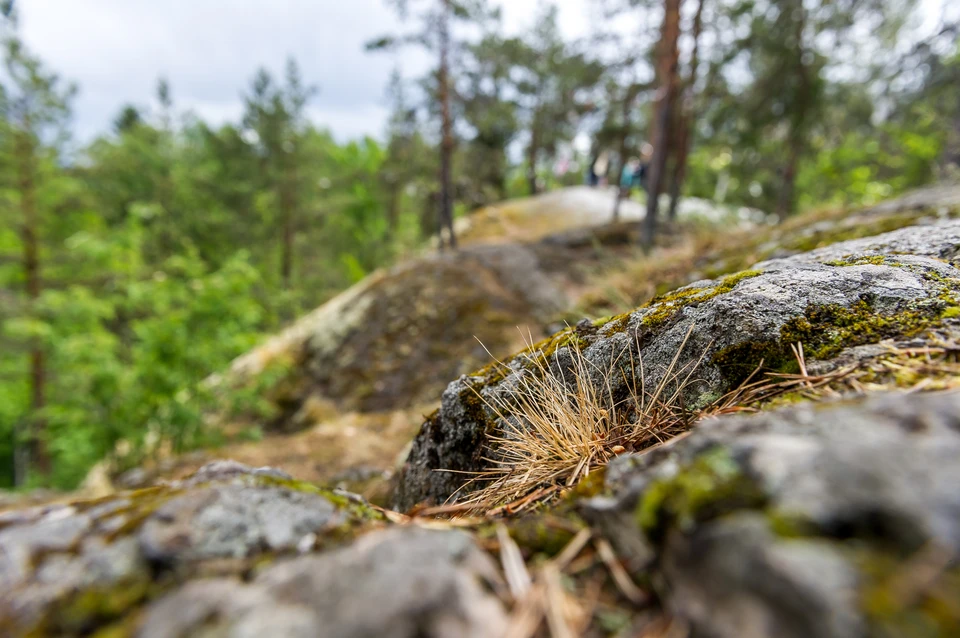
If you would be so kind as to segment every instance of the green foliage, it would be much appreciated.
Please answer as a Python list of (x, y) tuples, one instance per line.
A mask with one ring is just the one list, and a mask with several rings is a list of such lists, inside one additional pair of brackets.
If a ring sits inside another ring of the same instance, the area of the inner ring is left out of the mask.
[[(255, 345), (265, 316), (253, 293), (261, 277), (241, 253), (214, 270), (190, 253), (171, 257), (155, 268), (139, 261), (141, 230), (135, 221), (129, 228), (103, 234), (81, 233), (71, 238), (68, 245), (83, 261), (100, 264), (117, 275), (99, 290), (75, 284), (62, 290), (47, 289), (41, 297), (34, 317), (13, 317), (3, 323), (3, 337), (13, 343), (42, 342), (52, 371), (47, 384), (48, 404), (41, 415), (47, 424), (45, 436), (53, 462), (53, 473), (43, 480), (59, 488), (75, 485), (93, 463), (119, 449), (133, 463), (145, 453), (168, 449), (181, 450), (203, 442), (203, 415), (211, 400), (201, 382), (228, 361)], [(12, 425), (22, 415), (24, 383), (0, 384), (0, 390), (15, 399), (9, 403), (22, 409), (0, 415), (0, 437), (9, 441)]]

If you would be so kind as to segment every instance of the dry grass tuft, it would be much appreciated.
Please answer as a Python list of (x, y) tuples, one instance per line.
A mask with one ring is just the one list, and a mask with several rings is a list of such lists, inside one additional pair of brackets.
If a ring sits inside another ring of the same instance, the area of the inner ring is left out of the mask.
[[(692, 325), (657, 386), (648, 389), (642, 362), (630, 360), (627, 374), (616, 359), (607, 370), (598, 369), (575, 347), (569, 347), (572, 363), (568, 368), (552, 372), (545, 357), (531, 358), (533, 368), (509, 400), (488, 400), (477, 392), (478, 396), (499, 419), (502, 431), (488, 439), (484, 457), (490, 469), (474, 474), (462, 489), (474, 490), (459, 503), (438, 508), (436, 514), (481, 513), (488, 516), (517, 513), (575, 485), (618, 454), (645, 450), (684, 435), (700, 419), (755, 410), (757, 405), (793, 391), (822, 392), (849, 375), (851, 370), (841, 370), (822, 375), (808, 375), (801, 344), (793, 347), (801, 372), (796, 375), (766, 375), (761, 381), (754, 381), (759, 369), (738, 388), (701, 409), (691, 410), (683, 404), (684, 391), (697, 381), (695, 375), (706, 353), (684, 365), (678, 365), (693, 329)], [(629, 396), (616, 402), (611, 381), (615, 374), (624, 374)]]

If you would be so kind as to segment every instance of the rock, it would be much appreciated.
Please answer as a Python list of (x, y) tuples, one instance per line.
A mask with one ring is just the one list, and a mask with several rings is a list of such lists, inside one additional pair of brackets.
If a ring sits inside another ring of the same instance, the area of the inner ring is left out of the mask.
[[(690, 435), (643, 455), (619, 457), (608, 475), (615, 497), (593, 499), (582, 508), (638, 574), (652, 569), (662, 580), (665, 606), (694, 625), (695, 634), (714, 637), (831, 636), (901, 635), (910, 622), (949, 634), (960, 622), (956, 608), (939, 616), (933, 610), (959, 596), (955, 559), (960, 553), (960, 464), (960, 393), (925, 395), (887, 395), (831, 405), (805, 404), (789, 409), (747, 417), (730, 417), (704, 422)], [(917, 587), (906, 592), (886, 593), (885, 587)]]
[(217, 635), (284, 638), (324, 636), (336, 637), (433, 638), (498, 638), (504, 635), (506, 616), (502, 604), (489, 590), (500, 583), (494, 563), (462, 532), (440, 532), (411, 528), (371, 533), (346, 548), (311, 557), (281, 562), (263, 572), (249, 585), (220, 580), (194, 582), (155, 604), (148, 612), (138, 634), (139, 638), (187, 638), (202, 630)]
[(194, 490), (173, 498), (158, 508), (143, 524), (138, 535), (141, 550), (146, 558), (152, 562), (167, 565), (218, 558), (245, 558), (264, 549), (275, 552), (295, 550), (302, 539), (310, 534), (321, 534), (345, 522), (345, 514), (324, 497), (316, 494), (296, 492), (286, 488), (272, 488), (259, 485), (217, 485)]
[[(425, 501), (442, 502), (461, 487), (471, 473), (486, 468), (485, 438), (503, 425), (489, 405), (504, 406), (516, 400), (518, 389), (537, 369), (530, 361), (542, 360), (556, 376), (572, 365), (572, 348), (577, 349), (594, 373), (594, 383), (602, 395), (620, 401), (630, 394), (626, 380), (638, 376), (635, 372), (641, 361), (648, 394), (665, 379), (669, 390), (678, 384), (667, 372), (676, 356), (675, 371), (696, 369), (695, 380), (683, 392), (685, 406), (699, 407), (741, 384), (762, 362), (771, 369), (789, 370), (797, 364), (789, 346), (801, 341), (811, 364), (832, 359), (847, 348), (924, 333), (955, 315), (960, 305), (960, 270), (931, 256), (897, 255), (888, 258), (854, 254), (842, 263), (818, 263), (801, 259), (770, 262), (765, 269), (752, 270), (718, 280), (698, 282), (657, 299), (631, 313), (596, 323), (592, 330), (568, 329), (505, 361), (504, 367), (493, 367), (456, 380), (444, 391), (440, 410), (425, 421), (400, 476), (396, 504), (403, 510)], [(911, 241), (894, 244), (927, 253), (949, 251), (940, 234), (912, 231)]]
[(433, 401), (449, 379), (488, 362), (488, 351), (504, 354), (521, 342), (517, 325), (538, 326), (566, 305), (565, 295), (556, 280), (545, 271), (534, 251), (520, 244), (469, 247), (454, 254), (413, 260), (367, 278), (297, 322), (294, 326), (233, 363), (229, 376), (210, 381), (223, 387), (277, 377), (265, 394), (281, 411), (272, 429), (298, 430), (319, 422), (313, 406), (325, 403), (340, 411), (384, 411), (409, 407)]
[(891, 215), (910, 211), (925, 210), (935, 213), (948, 212), (960, 205), (960, 185), (952, 184), (943, 184), (936, 186), (926, 187), (909, 192), (899, 197), (887, 200), (869, 208), (862, 212), (862, 216), (876, 216)]
[(269, 467), (253, 468), (232, 460), (215, 460), (204, 465), (186, 479), (183, 485), (190, 486), (217, 481), (222, 481), (246, 475), (251, 476), (269, 477), (284, 480), (292, 480), (292, 476), (281, 470)]
[(46, 506), (0, 514), (0, 626), (8, 636), (81, 636), (122, 618), (140, 604), (181, 581), (207, 573), (242, 575), (264, 556), (279, 557), (335, 546), (362, 530), (385, 525), (381, 514), (348, 495), (321, 490), (290, 480), (283, 472), (269, 468), (254, 469), (230, 461), (210, 464), (183, 481), (91, 501)]
[(911, 226), (872, 237), (845, 241), (789, 257), (758, 263), (755, 268), (762, 269), (781, 268), (789, 265), (834, 262), (849, 263), (879, 261), (871, 258), (878, 256), (892, 256), (890, 261), (895, 262), (898, 255), (908, 255), (930, 257), (945, 260), (956, 266), (960, 255), (960, 220), (952, 219), (926, 225)]

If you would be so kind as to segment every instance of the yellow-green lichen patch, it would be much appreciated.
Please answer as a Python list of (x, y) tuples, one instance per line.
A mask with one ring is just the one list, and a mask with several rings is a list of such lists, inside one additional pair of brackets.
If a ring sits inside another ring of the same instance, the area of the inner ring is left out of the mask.
[(689, 531), (696, 523), (739, 509), (756, 509), (764, 506), (765, 498), (760, 488), (744, 475), (739, 465), (724, 448), (714, 448), (700, 455), (690, 463), (683, 467), (673, 476), (655, 481), (646, 489), (634, 511), (635, 521), (648, 538), (658, 540), (670, 526)]
[(957, 304), (948, 287), (944, 287), (936, 302), (924, 305), (919, 304), (891, 314), (885, 314), (875, 310), (868, 299), (861, 299), (849, 307), (834, 304), (808, 307), (803, 315), (789, 320), (781, 327), (779, 339), (745, 341), (722, 349), (713, 355), (711, 362), (722, 371), (729, 387), (736, 387), (762, 364), (766, 370), (795, 373), (799, 371), (791, 346), (802, 342), (807, 360), (828, 360), (847, 348), (880, 342), (885, 339), (913, 337), (937, 326)]
[(279, 487), (293, 491), (320, 495), (347, 515), (348, 519), (346, 523), (350, 529), (361, 527), (367, 523), (384, 523), (386, 519), (382, 512), (357, 498), (341, 492), (320, 487), (307, 482), (264, 475), (251, 478), (255, 485)]
[(48, 611), (41, 623), (30, 631), (29, 635), (39, 638), (45, 636), (77, 636), (86, 635), (94, 629), (120, 620), (147, 600), (154, 598), (166, 589), (161, 585), (152, 583), (150, 577), (145, 568), (142, 573), (104, 587), (94, 586), (72, 594), (65, 600)]
[(747, 270), (726, 277), (712, 287), (698, 288), (685, 288), (654, 298), (645, 307), (652, 309), (642, 317), (642, 324), (651, 328), (656, 327), (675, 317), (681, 309), (694, 304), (701, 304), (721, 295), (731, 292), (740, 282), (760, 275), (763, 271), (755, 270)]
[(898, 262), (888, 262), (889, 257), (882, 255), (872, 255), (870, 256), (860, 256), (856, 257), (850, 256), (835, 260), (825, 262), (826, 265), (838, 267), (845, 267), (865, 265), (888, 265), (896, 267), (902, 265)]

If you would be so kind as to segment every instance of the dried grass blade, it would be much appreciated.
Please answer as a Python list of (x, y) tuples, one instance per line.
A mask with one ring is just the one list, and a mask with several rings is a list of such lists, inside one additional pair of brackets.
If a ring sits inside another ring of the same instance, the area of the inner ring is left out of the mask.
[(610, 572), (615, 584), (624, 596), (633, 603), (639, 606), (646, 605), (649, 601), (649, 596), (638, 587), (637, 587), (618, 560), (611, 545), (604, 539), (598, 539), (595, 544), (600, 557)]
[(503, 524), (497, 524), (497, 536), (500, 547), (500, 557), (505, 576), (512, 596), (518, 601), (528, 594), (532, 585), (532, 580), (524, 562), (520, 549), (511, 537)]

